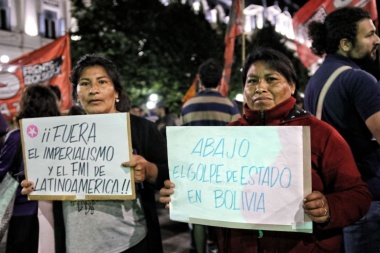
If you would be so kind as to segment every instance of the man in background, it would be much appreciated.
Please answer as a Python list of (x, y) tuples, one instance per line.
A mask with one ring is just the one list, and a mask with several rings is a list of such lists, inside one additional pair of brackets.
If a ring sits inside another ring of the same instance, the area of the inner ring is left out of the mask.
[(234, 121), (240, 117), (240, 112), (236, 103), (228, 98), (224, 97), (218, 90), (222, 75), (222, 68), (212, 58), (201, 64), (198, 70), (198, 74), (200, 82), (198, 95), (190, 99), (183, 105), (181, 113), (183, 125), (186, 126), (226, 126), (229, 122)]
[(345, 7), (330, 13), (323, 22), (313, 21), (309, 26), (309, 36), (312, 41), (312, 49), (317, 56), (327, 55), (323, 63), (311, 78), (306, 88), (304, 102), (305, 109), (317, 116), (317, 104), (323, 86), (336, 70), (342, 66), (350, 67), (337, 75), (327, 92), (324, 100), (321, 119), (334, 126), (347, 142), (352, 150), (357, 166), (372, 195), (372, 203), (369, 211), (363, 219), (344, 229), (344, 241), (346, 253), (353, 252), (380, 252), (380, 202), (380, 86), (375, 77), (360, 68), (361, 64), (369, 61), (373, 62), (376, 58), (376, 53), (379, 47), (380, 40), (376, 32), (376, 28), (368, 12), (358, 7)]

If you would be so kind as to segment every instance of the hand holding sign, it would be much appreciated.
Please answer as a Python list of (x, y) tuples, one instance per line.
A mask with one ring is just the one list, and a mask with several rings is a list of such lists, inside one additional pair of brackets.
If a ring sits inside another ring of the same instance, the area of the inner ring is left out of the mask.
[[(122, 166), (120, 159), (127, 160), (131, 157), (129, 119), (126, 113), (116, 113), (112, 114), (71, 116), (30, 119), (23, 119), (21, 124), (27, 180), (33, 182), (34, 191), (30, 194), (29, 199), (48, 199), (52, 200), (69, 199), (128, 199), (135, 198), (134, 187), (134, 179), (129, 167)], [(109, 122), (113, 122), (114, 131), (108, 131)], [(30, 187), (30, 183), (26, 182), (25, 186)], [(30, 192), (27, 188), (23, 192)]]
[(146, 180), (149, 182), (154, 183), (156, 178), (157, 178), (157, 172), (158, 170), (156, 165), (147, 161), (145, 158), (139, 155), (133, 155), (133, 156), (130, 162), (125, 162), (121, 164), (125, 167), (129, 167), (133, 168), (135, 181), (137, 183), (141, 183), (145, 181)]
[[(302, 206), (303, 200), (311, 191), (309, 128), (305, 127), (232, 127), (171, 127), (167, 129), (170, 178), (171, 182), (166, 181), (165, 188), (161, 189), (161, 202), (171, 203), (170, 217), (174, 220), (207, 225), (214, 225), (227, 227), (308, 232), (312, 232), (312, 224), (305, 214)], [(174, 193), (172, 181), (176, 186)]]
[(175, 184), (169, 180), (166, 180), (164, 183), (164, 187), (160, 189), (160, 195), (159, 200), (160, 202), (165, 204), (165, 208), (169, 208), (170, 207), (170, 203), (171, 199), (170, 196), (175, 193), (174, 192)]

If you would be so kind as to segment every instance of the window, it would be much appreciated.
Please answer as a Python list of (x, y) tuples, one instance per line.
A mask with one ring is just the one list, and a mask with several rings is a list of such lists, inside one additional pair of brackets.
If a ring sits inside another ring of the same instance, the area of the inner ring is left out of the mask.
[(0, 0), (0, 29), (3, 30), (11, 30), (10, 23), (10, 9), (8, 6), (8, 0)]
[(57, 28), (59, 24), (57, 17), (57, 13), (53, 11), (46, 10), (45, 9), (41, 15), (40, 13), (39, 22), (39, 26), (40, 36), (53, 39), (57, 38)]

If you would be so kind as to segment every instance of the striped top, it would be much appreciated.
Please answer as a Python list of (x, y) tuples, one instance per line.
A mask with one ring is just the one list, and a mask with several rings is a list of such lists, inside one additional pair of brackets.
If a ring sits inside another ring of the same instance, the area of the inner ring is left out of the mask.
[(190, 99), (183, 105), (181, 114), (182, 118), (183, 126), (224, 126), (233, 121), (237, 120), (240, 116), (240, 112), (236, 103), (220, 94), (219, 92), (212, 90), (204, 90), (200, 92), (194, 97)]

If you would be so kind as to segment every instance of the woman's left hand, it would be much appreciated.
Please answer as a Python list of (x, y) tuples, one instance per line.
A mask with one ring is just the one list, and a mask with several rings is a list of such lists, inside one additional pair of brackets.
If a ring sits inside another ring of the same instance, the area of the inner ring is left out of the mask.
[(145, 181), (146, 180), (153, 183), (156, 179), (157, 177), (158, 169), (156, 165), (150, 162), (149, 162), (143, 157), (139, 155), (134, 154), (130, 162), (122, 162), (122, 166), (127, 167), (131, 167), (134, 171), (134, 178), (136, 183), (140, 183)]
[(326, 198), (321, 192), (317, 191), (313, 191), (313, 192), (306, 196), (304, 200), (304, 210), (313, 222), (320, 223), (324, 223), (328, 221), (330, 217), (329, 206), (328, 202)]

